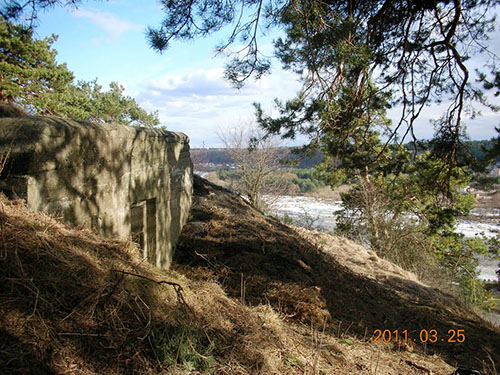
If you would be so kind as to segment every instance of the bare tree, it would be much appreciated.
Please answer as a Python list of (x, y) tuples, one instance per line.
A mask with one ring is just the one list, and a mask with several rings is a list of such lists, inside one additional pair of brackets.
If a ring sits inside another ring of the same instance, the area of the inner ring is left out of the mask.
[(228, 130), (218, 131), (218, 135), (237, 167), (241, 174), (241, 178), (237, 184), (237, 188), (243, 195), (247, 197), (251, 205), (257, 208), (262, 209), (265, 205), (261, 198), (263, 193), (272, 193), (276, 194), (283, 190), (283, 185), (282, 187), (278, 179), (270, 180), (271, 175), (283, 165), (282, 160), (288, 155), (288, 150), (280, 146), (281, 142), (277, 137), (269, 136), (259, 127), (255, 123), (247, 122)]

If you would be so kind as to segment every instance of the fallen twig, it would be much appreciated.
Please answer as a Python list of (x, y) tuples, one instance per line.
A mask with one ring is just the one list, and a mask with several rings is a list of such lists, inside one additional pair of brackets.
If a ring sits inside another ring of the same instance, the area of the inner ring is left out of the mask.
[(146, 276), (122, 270), (117, 270), (113, 269), (112, 271), (136, 277), (153, 282), (159, 285), (163, 284), (173, 286), (175, 291), (177, 295), (178, 302), (188, 309), (194, 316), (194, 312), (184, 299), (183, 290), (182, 286), (178, 283), (165, 280), (156, 280)]
[(431, 370), (417, 364), (409, 360), (404, 361), (409, 365), (417, 369), (425, 372), (430, 375), (432, 375), (433, 374)]

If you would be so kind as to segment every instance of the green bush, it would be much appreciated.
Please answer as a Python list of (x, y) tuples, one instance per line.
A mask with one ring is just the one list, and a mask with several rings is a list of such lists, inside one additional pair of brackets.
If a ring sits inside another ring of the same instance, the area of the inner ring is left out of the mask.
[(283, 216), (280, 219), (281, 222), (287, 225), (293, 225), (294, 223), (294, 221), (292, 217), (285, 212)]
[(152, 342), (156, 357), (161, 361), (170, 366), (180, 364), (188, 371), (196, 371), (205, 372), (213, 368), (216, 363), (213, 353), (215, 349), (214, 341), (209, 339), (204, 331), (195, 327), (181, 325), (177, 326), (157, 326), (153, 328), (151, 334)]
[(240, 180), (242, 176), (242, 175), (241, 171), (237, 170), (223, 169), (221, 169), (217, 171), (218, 178), (222, 180), (231, 180), (229, 179), (236, 180)]
[[(275, 187), (280, 185), (280, 190), (284, 191), (284, 193), (288, 193), (298, 191), (301, 193), (309, 193), (317, 191), (320, 188), (326, 186), (325, 182), (317, 178), (314, 170), (306, 169), (299, 169), (283, 170), (283, 169), (274, 172), (266, 177), (263, 186), (263, 194), (271, 193), (276, 190)], [(217, 171), (218, 179), (225, 181), (239, 182), (242, 177), (242, 172), (239, 170), (222, 169)], [(294, 184), (298, 188), (293, 188)]]

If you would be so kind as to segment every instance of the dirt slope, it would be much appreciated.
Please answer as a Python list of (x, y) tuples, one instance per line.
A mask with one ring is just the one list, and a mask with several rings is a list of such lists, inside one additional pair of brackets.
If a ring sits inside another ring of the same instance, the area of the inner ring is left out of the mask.
[[(162, 271), (148, 265), (138, 256), (139, 250), (131, 243), (105, 240), (84, 229), (70, 228), (45, 215), (28, 211), (21, 203), (0, 198), (0, 374), (252, 374), (364, 374), (368, 375), (451, 374), (455, 362), (481, 364), (487, 350), (498, 364), (498, 334), (470, 313), (460, 311), (459, 306), (444, 307), (437, 299), (447, 300), (396, 268), (392, 269), (365, 250), (366, 257), (350, 257), (360, 268), (338, 263), (329, 248), (319, 249), (294, 231), (252, 209), (239, 198), (197, 178), (195, 199), (191, 220), (183, 234), (175, 270)], [(445, 325), (466, 327), (467, 342), (455, 346), (426, 347), (428, 352), (436, 351), (436, 355), (424, 355), (422, 346), (370, 342), (371, 329), (402, 321), (406, 313), (405, 329)], [(339, 241), (339, 252), (351, 249), (351, 244)], [(309, 233), (321, 242), (328, 239)]]
[[(369, 340), (375, 330), (407, 330), (410, 338), (416, 338), (416, 349), (422, 352), (437, 354), (452, 366), (464, 365), (479, 368), (491, 366), (491, 360), (500, 369), (500, 332), (482, 319), (456, 302), (452, 297), (419, 282), (415, 276), (386, 261), (379, 259), (374, 253), (348, 241), (316, 232), (294, 229), (281, 224), (275, 218), (267, 217), (252, 208), (242, 199), (200, 178), (196, 178), (194, 204), (188, 225), (183, 230), (175, 257), (176, 269), (192, 277), (203, 275), (204, 279), (218, 281), (230, 296), (238, 298), (250, 305), (269, 304), (290, 321), (322, 327), (326, 319), (326, 330), (336, 334), (345, 333), (353, 335), (361, 340)], [(419, 336), (422, 330), (437, 330), (438, 339), (436, 343), (419, 344)], [(452, 334), (449, 330), (465, 330), (465, 342), (447, 342)]]
[(161, 271), (148, 265), (138, 257), (139, 250), (131, 243), (105, 240), (84, 229), (72, 229), (45, 215), (28, 211), (19, 201), (8, 201), (0, 195), (0, 374), (243, 374), (421, 374), (421, 367), (437, 373), (451, 373), (451, 368), (438, 358), (419, 355), (406, 351), (393, 351), (393, 345), (369, 344), (350, 336), (343, 327), (338, 335), (291, 320), (287, 321), (269, 305), (250, 306), (237, 299), (228, 297), (217, 283), (203, 280), (207, 271), (190, 269), (193, 279), (174, 271)]

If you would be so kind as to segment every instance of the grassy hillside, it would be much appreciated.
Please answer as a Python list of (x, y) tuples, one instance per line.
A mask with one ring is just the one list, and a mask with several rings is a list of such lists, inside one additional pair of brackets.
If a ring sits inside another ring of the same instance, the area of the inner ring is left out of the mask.
[[(459, 364), (488, 369), (500, 368), (500, 333), (445, 295), (422, 284), (412, 275), (378, 258), (372, 253), (345, 240), (287, 227), (253, 209), (237, 196), (197, 178), (191, 218), (183, 233), (176, 254), (176, 264), (171, 271), (156, 270), (140, 259), (138, 249), (131, 243), (102, 239), (84, 229), (66, 227), (55, 219), (29, 211), (18, 201), (0, 201), (0, 374), (355, 374), (448, 374)], [(465, 329), (465, 342), (458, 344), (373, 343), (371, 339), (374, 329), (406, 329), (413, 334), (420, 329), (436, 329), (442, 337), (450, 329)]]
[[(327, 321), (325, 330), (337, 334), (344, 330), (361, 340), (369, 339), (375, 330), (408, 330), (412, 338), (418, 337), (421, 331), (435, 329), (438, 334), (438, 342), (426, 345), (415, 344), (415, 349), (439, 355), (449, 363), (479, 367), (493, 359), (496, 367), (500, 369), (500, 333), (450, 296), (419, 282), (415, 276), (379, 258), (372, 252), (347, 240), (320, 233), (291, 228), (253, 209), (242, 200), (219, 187), (208, 183), (199, 177), (195, 179), (195, 199), (188, 225), (183, 230), (176, 255), (176, 269), (186, 273), (206, 274), (206, 280), (216, 280), (230, 296), (241, 299), (243, 293), (245, 302), (251, 305), (269, 304), (288, 321), (320, 326)], [(450, 329), (465, 331), (466, 338), (463, 343), (449, 343), (447, 335)]]

